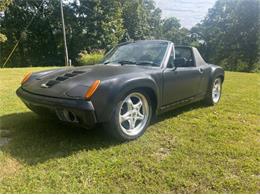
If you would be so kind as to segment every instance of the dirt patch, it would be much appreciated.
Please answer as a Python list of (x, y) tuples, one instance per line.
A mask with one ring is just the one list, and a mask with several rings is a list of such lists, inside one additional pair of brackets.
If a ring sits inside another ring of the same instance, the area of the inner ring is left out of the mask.
[(168, 156), (169, 156), (170, 152), (171, 152), (169, 148), (160, 148), (155, 154), (155, 156), (158, 161), (162, 161), (163, 160)]
[(17, 160), (13, 159), (5, 158), (7, 159), (1, 160), (0, 165), (1, 169), (0, 174), (0, 182), (6, 177), (11, 175), (15, 173), (20, 169), (21, 165)]
[[(1, 153), (0, 154), (0, 183), (4, 178), (13, 174), (21, 167), (21, 164), (16, 160), (10, 157), (4, 155), (2, 156), (3, 153)], [(11, 138), (11, 132), (7, 130), (0, 130), (0, 152), (1, 152), (1, 148), (8, 144), (10, 142)]]

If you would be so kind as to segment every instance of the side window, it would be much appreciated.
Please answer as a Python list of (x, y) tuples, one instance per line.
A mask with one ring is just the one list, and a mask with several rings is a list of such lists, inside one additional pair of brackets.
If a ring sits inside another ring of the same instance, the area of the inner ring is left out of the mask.
[(194, 67), (195, 65), (194, 59), (192, 51), (192, 49), (187, 47), (176, 47), (175, 50), (175, 55), (176, 59), (184, 59), (186, 63), (183, 65), (181, 66), (184, 67)]

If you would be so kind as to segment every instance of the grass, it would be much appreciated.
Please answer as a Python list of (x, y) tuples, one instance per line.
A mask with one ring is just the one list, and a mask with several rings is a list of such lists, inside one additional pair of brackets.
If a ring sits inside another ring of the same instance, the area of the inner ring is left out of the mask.
[(12, 140), (0, 149), (0, 193), (151, 193), (260, 193), (260, 74), (251, 74), (227, 72), (221, 101), (216, 107), (206, 107), (198, 103), (171, 112), (159, 117), (158, 122), (149, 127), (144, 136), (133, 142), (120, 144), (108, 139), (101, 129), (87, 130), (65, 125), (55, 120), (41, 119), (27, 109), (15, 95), (15, 91), (18, 87), (22, 77), (26, 72), (40, 70), (45, 68), (27, 68), (21, 69), (16, 68), (12, 69), (0, 69), (1, 84), (0, 88), (1, 106), (0, 115), (1, 129), (9, 132), (6, 136)]

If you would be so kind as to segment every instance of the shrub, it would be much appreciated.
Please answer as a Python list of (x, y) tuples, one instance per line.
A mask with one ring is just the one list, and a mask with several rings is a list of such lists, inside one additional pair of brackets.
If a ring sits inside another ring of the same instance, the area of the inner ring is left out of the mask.
[(259, 67), (259, 63), (252, 64), (248, 62), (241, 60), (241, 58), (236, 58), (238, 57), (230, 56), (232, 57), (225, 58), (218, 64), (223, 67), (226, 70), (230, 71), (247, 72), (258, 72), (260, 68)]
[(97, 50), (89, 53), (85, 50), (81, 51), (78, 55), (78, 58), (76, 59), (79, 64), (82, 65), (90, 65), (98, 63), (103, 59), (104, 55), (104, 51), (102, 50)]

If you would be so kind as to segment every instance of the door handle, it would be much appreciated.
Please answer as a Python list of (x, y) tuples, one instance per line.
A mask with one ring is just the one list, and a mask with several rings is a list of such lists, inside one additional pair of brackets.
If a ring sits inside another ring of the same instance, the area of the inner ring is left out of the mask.
[(199, 68), (199, 72), (202, 73), (204, 72), (203, 68)]

